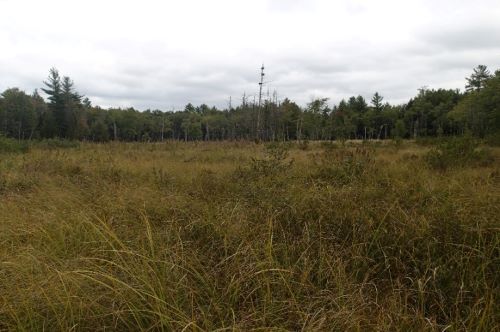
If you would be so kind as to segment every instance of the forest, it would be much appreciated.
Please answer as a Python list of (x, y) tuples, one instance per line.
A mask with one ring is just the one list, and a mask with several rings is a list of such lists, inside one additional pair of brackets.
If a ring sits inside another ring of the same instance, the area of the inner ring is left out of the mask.
[(220, 109), (203, 104), (198, 106), (188, 103), (183, 110), (173, 111), (125, 109), (115, 108), (104, 109), (93, 105), (89, 99), (76, 91), (74, 82), (67, 76), (61, 76), (57, 69), (52, 68), (41, 89), (46, 99), (36, 89), (31, 95), (18, 88), (9, 88), (0, 95), (0, 133), (5, 136), (22, 140), (57, 138), (76, 140), (104, 142), (112, 140), (129, 141), (160, 141), (171, 139), (188, 141), (205, 140), (261, 140), (265, 141), (375, 139), (432, 137), (460, 135), (467, 132), (481, 138), (496, 136), (500, 129), (500, 70), (491, 73), (485, 65), (478, 65), (465, 81), (467, 87), (463, 93), (458, 89), (434, 89), (422, 88), (406, 104), (392, 105), (384, 101), (384, 97), (376, 91), (370, 101), (361, 96), (353, 96), (342, 100), (337, 104), (330, 107), (328, 98), (316, 98), (303, 108), (288, 98), (279, 102), (275, 94), (266, 98), (260, 107), (256, 102), (243, 95), (239, 106)]

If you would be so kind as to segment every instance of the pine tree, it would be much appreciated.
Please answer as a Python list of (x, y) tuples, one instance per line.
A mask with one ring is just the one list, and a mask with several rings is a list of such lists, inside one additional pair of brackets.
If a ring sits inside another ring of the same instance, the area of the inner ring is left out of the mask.
[(47, 81), (42, 82), (45, 84), (46, 88), (42, 88), (42, 91), (48, 95), (49, 103), (49, 108), (52, 113), (55, 124), (56, 130), (56, 135), (60, 137), (65, 137), (67, 129), (67, 124), (64, 106), (63, 94), (61, 81), (58, 70), (54, 67), (49, 70), (49, 75)]
[(82, 98), (74, 89), (74, 83), (68, 76), (64, 76), (62, 83), (62, 93), (64, 109), (65, 121), (66, 126), (65, 137), (75, 139), (81, 137), (85, 131), (85, 122), (83, 118), (83, 112), (81, 112), (82, 104), (81, 102)]
[(382, 102), (384, 98), (377, 92), (376, 91), (373, 97), (372, 96), (371, 102), (375, 110), (375, 111), (379, 112), (381, 111), (383, 107), (382, 106)]
[(49, 75), (48, 80), (43, 82), (47, 88), (42, 88), (42, 91), (49, 95), (48, 99), (52, 104), (56, 104), (60, 102), (61, 101), (62, 93), (61, 82), (58, 70), (54, 67), (49, 70)]
[(478, 65), (477, 67), (473, 69), (473, 74), (468, 78), (466, 78), (467, 83), (466, 86), (466, 90), (470, 92), (471, 91), (477, 91), (481, 90), (484, 86), (485, 82), (491, 77), (491, 75), (489, 71), (485, 65)]

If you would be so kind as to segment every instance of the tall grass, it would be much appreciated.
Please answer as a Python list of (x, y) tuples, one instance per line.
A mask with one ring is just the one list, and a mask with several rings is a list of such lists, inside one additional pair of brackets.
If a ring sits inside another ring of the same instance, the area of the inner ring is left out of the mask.
[(428, 167), (427, 149), (407, 142), (394, 146), (340, 146), (310, 142), (305, 150), (302, 145), (265, 145), (246, 142), (168, 143), (161, 144), (129, 143), (83, 144), (77, 149), (33, 147), (25, 154), (1, 154), (0, 167), (0, 330), (39, 331), (129, 330), (180, 331), (236, 330), (315, 331), (376, 330), (491, 331), (500, 329), (500, 188), (499, 149), (491, 148), (493, 162), (444, 170)]

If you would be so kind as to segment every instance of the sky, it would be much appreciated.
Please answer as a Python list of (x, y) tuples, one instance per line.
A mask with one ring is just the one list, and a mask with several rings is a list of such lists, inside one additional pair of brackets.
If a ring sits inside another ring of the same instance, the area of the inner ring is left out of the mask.
[(42, 1), (0, 0), (0, 92), (13, 86), (29, 92), (42, 87), (51, 67), (56, 67), (62, 75), (74, 79), (76, 90), (101, 107), (134, 107), (141, 110), (150, 109), (172, 110), (182, 109), (187, 102), (227, 108), (230, 96), (234, 105), (239, 104), (244, 93), (251, 101), (258, 92), (260, 65), (265, 64), (265, 94), (276, 92), (280, 100), (287, 97), (303, 106), (315, 98), (329, 98), (331, 105), (353, 95), (361, 95), (368, 99), (377, 91), (390, 103), (405, 103), (422, 87), (464, 89), (465, 79), (479, 63), (487, 65), (492, 72), (500, 67), (500, 0), (494, 0), (279, 0), (203, 0), (156, 1), (100, 0), (48, 0)]

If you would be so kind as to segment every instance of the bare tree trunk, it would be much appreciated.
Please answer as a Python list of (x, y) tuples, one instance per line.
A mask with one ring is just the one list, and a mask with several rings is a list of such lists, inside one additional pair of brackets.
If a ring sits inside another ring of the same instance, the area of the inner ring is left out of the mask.
[(300, 143), (301, 139), (301, 133), (302, 127), (301, 129), (302, 124), (302, 120), (299, 118), (297, 121), (296, 136), (296, 138)]
[(383, 125), (381, 125), (378, 135), (377, 139), (380, 140), (381, 135), (383, 127), (385, 126)]
[(164, 137), (164, 132), (165, 120), (162, 116), (162, 121), (161, 136), (161, 140), (163, 143)]

